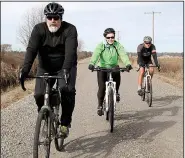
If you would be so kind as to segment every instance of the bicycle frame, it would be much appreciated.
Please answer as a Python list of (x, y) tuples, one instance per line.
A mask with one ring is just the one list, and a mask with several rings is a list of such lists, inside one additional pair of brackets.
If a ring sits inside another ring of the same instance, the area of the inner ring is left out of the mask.
[[(145, 68), (143, 80), (144, 80), (144, 85), (147, 87), (145, 87), (148, 93), (148, 83), (147, 79), (149, 76), (150, 81), (152, 79), (150, 74), (149, 71), (149, 67), (158, 67), (156, 66), (146, 64), (144, 67)], [(136, 71), (138, 72), (140, 70), (140, 66)], [(158, 71), (159, 71), (159, 70), (158, 69)]]
[[(68, 84), (66, 75), (62, 76), (64, 77), (56, 76), (50, 76), (49, 73), (44, 73), (43, 75), (39, 76), (34, 76), (36, 77), (30, 76), (26, 77), (29, 78), (37, 78), (44, 79), (44, 80), (46, 83), (46, 88), (44, 96), (44, 104), (40, 110), (44, 109), (48, 109), (46, 110), (48, 111), (51, 118), (52, 123), (54, 120), (57, 124), (59, 120), (58, 118), (59, 114), (57, 110), (59, 110), (59, 109), (58, 105), (54, 106), (52, 106), (52, 107), (54, 111), (54, 112), (52, 111), (50, 103), (50, 93), (52, 90), (50, 89), (52, 89), (50, 85), (50, 79), (56, 79), (56, 88), (59, 93), (60, 101), (61, 99), (61, 95), (58, 85), (58, 79), (65, 79), (66, 86)], [(26, 88), (24, 87), (24, 83), (21, 83), (21, 86), (24, 91), (26, 91)]]
[[(44, 104), (41, 109), (45, 108), (49, 110), (50, 111), (51, 111), (51, 107), (48, 105), (50, 105), (49, 94), (51, 90), (49, 89), (51, 89), (50, 84), (49, 82), (51, 78), (56, 79), (57, 84), (55, 85), (57, 85), (56, 88), (59, 92), (60, 94), (60, 91), (58, 89), (58, 79), (65, 79), (66, 85), (68, 84), (66, 75), (63, 76), (65, 77), (53, 76), (49, 76), (49, 73), (44, 73), (44, 75), (33, 77), (34, 76), (29, 76), (26, 78), (41, 78), (39, 79), (43, 78), (45, 80), (46, 84), (46, 88), (44, 96)], [(26, 88), (24, 86), (24, 82), (22, 83), (21, 81), (21, 86), (24, 91), (26, 91)], [(60, 96), (61, 98), (61, 95)]]
[(113, 93), (114, 97), (113, 95), (114, 101), (114, 110), (116, 110), (116, 83), (117, 82), (113, 81), (112, 72), (120, 71), (124, 72), (125, 71), (129, 71), (125, 68), (102, 68), (98, 67), (93, 70), (95, 71), (103, 71), (108, 72), (107, 79), (108, 77), (108, 81), (105, 82), (106, 87), (105, 94), (105, 101), (104, 106), (105, 106), (104, 108), (106, 109), (104, 109), (107, 113), (109, 109), (108, 104), (108, 95), (111, 88), (113, 91)]
[(108, 95), (111, 88), (113, 89), (114, 98), (113, 96), (114, 100), (114, 110), (116, 110), (116, 82), (114, 82), (112, 76), (112, 72), (108, 72), (108, 81), (106, 81), (105, 85), (106, 83), (105, 97), (105, 110), (107, 113), (109, 109), (108, 104)]
[[(59, 126), (60, 122), (59, 117), (59, 109), (61, 100), (61, 96), (58, 84), (58, 79), (65, 79), (66, 85), (68, 84), (66, 75), (63, 76), (65, 77), (55, 76), (49, 76), (48, 72), (47, 74), (46, 72), (45, 74), (41, 76), (31, 77), (26, 77), (29, 78), (37, 78), (44, 79), (44, 82), (46, 82), (46, 87), (44, 97), (44, 104), (40, 110), (38, 115), (35, 129), (34, 138), (33, 155), (36, 157), (38, 157), (38, 147), (39, 145), (43, 145), (46, 147), (45, 151), (47, 155), (46, 156), (48, 157), (50, 153), (50, 147), (52, 139), (54, 139), (55, 143), (55, 146), (58, 151), (61, 151), (63, 147), (64, 140), (65, 138), (60, 135), (59, 132)], [(47, 134), (45, 140), (42, 142), (39, 141), (39, 137), (41, 125), (41, 120), (42, 122), (43, 117), (45, 117), (47, 118), (46, 122), (47, 130)], [(54, 85), (55, 84), (51, 84), (51, 80), (49, 79), (55, 79), (56, 84), (56, 88), (51, 89)], [(24, 91), (27, 89), (24, 86), (24, 82), (21, 82), (21, 86)], [(53, 96), (57, 95), (56, 102), (54, 102), (50, 103), (56, 98), (52, 98), (52, 96), (53, 94)], [(49, 92), (54, 92), (51, 96), (50, 94), (52, 94)], [(51, 98), (51, 102), (50, 100)]]
[(44, 104), (41, 109), (45, 108), (49, 110), (50, 111), (51, 111), (51, 107), (49, 106), (50, 104), (50, 102), (49, 98), (50, 100), (49, 96), (50, 88), (49, 80), (47, 77), (45, 80), (47, 84), (46, 85), (46, 89), (44, 97)]
[(147, 91), (146, 91), (148, 94), (148, 79), (147, 81), (148, 77), (151, 81), (151, 76), (149, 72), (149, 67), (145, 67), (144, 78), (143, 76), (144, 84), (146, 87), (145, 87)]

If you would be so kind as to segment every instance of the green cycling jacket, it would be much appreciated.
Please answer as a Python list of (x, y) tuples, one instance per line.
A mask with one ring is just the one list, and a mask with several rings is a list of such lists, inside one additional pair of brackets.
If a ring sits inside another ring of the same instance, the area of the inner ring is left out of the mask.
[(125, 66), (127, 66), (129, 63), (131, 66), (131, 63), (127, 54), (124, 49), (124, 48), (119, 42), (115, 41), (114, 42), (112, 45), (106, 44), (105, 45), (102, 41), (100, 44), (99, 43), (95, 49), (94, 53), (92, 55), (90, 62), (90, 64), (99, 66), (100, 67), (107, 68), (111, 68), (115, 66), (119, 65), (119, 57)]

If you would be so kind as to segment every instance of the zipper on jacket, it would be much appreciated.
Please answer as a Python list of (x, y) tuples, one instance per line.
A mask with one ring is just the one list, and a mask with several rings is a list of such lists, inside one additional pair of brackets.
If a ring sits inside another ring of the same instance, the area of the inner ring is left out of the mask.
[(54, 48), (54, 33), (52, 33), (52, 36), (53, 46)]

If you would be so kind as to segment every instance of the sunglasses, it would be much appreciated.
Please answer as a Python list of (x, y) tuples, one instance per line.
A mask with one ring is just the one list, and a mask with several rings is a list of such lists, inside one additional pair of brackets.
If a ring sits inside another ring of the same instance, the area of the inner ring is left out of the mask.
[(113, 36), (111, 37), (106, 37), (106, 39), (114, 39), (116, 37)]
[(58, 16), (47, 16), (47, 19), (50, 20), (54, 19), (55, 21), (59, 20), (60, 17)]
[(145, 42), (145, 44), (151, 44), (151, 42)]

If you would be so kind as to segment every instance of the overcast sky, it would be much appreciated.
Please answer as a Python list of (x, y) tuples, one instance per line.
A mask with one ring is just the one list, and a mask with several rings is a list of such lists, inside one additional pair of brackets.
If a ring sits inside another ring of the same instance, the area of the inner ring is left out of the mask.
[[(120, 37), (120, 41), (128, 52), (136, 52), (138, 46), (142, 41), (144, 36), (147, 35), (152, 36), (152, 14), (144, 14), (144, 12), (161, 12), (161, 14), (155, 14), (155, 36), (154, 43), (158, 52), (183, 52), (183, 2), (57, 2), (64, 6), (65, 11), (64, 16), (64, 21), (74, 24), (77, 28), (79, 38), (84, 41), (84, 50), (89, 51), (94, 51), (96, 45), (104, 39), (102, 34), (105, 29), (109, 27), (113, 27), (116, 31), (120, 31), (119, 33)], [(25, 49), (17, 38), (18, 30), (24, 19), (23, 18), (26, 13), (33, 8), (36, 8), (41, 6), (45, 6), (49, 2), (1, 2), (1, 44), (12, 44), (12, 48), (15, 50), (25, 50)]]

